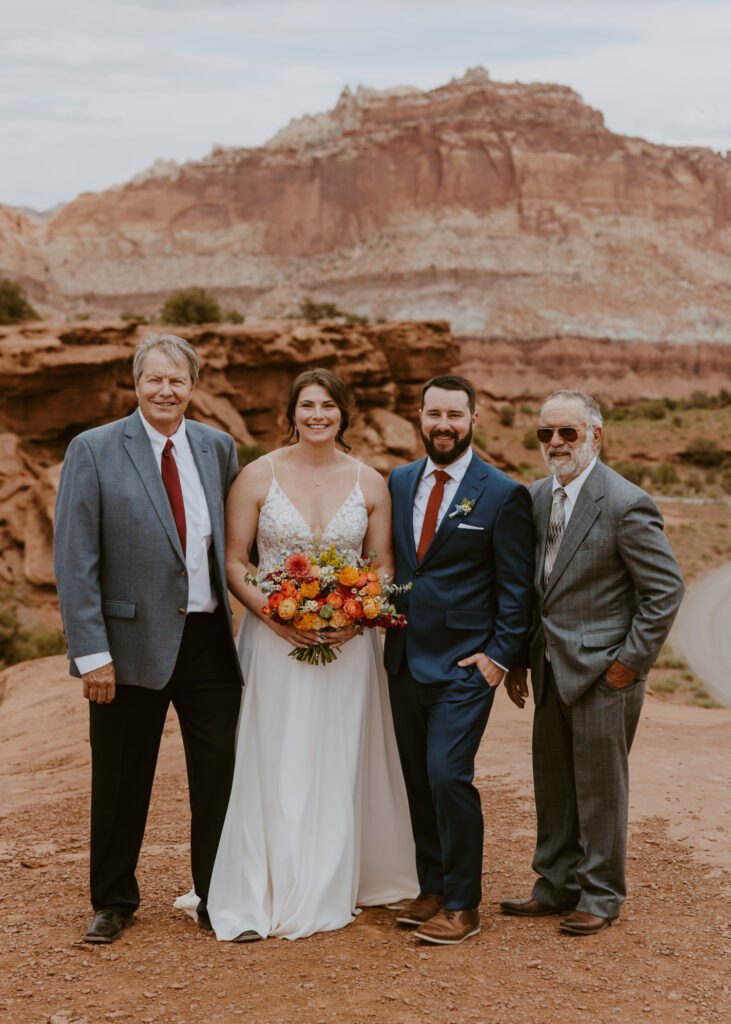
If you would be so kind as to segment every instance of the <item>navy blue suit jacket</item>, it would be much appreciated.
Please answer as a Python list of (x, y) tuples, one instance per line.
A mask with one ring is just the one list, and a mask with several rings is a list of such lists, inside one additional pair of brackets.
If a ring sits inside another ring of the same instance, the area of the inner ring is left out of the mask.
[(467, 516), (444, 517), (422, 561), (418, 563), (413, 531), (413, 501), (426, 459), (393, 469), (389, 479), (393, 508), (393, 536), (396, 584), (412, 583), (412, 590), (394, 600), (398, 610), (407, 614), (408, 626), (388, 630), (385, 649), (385, 666), (391, 674), (398, 673), (406, 653), (410, 674), (420, 683), (433, 683), (471, 677), (476, 667), (458, 668), (457, 661), (480, 651), (509, 670), (520, 659), (530, 627), (534, 594), (534, 531), (531, 500), (526, 488), (474, 455), (455, 496), (452, 508), (464, 498), (474, 500), (474, 506)]

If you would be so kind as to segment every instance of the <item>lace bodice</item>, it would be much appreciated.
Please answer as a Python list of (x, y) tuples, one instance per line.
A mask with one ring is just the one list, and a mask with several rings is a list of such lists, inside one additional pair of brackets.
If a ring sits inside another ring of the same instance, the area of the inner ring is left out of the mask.
[(309, 526), (291, 500), (282, 489), (276, 478), (272, 460), (266, 456), (272, 467), (272, 483), (260, 511), (256, 540), (260, 560), (259, 571), (268, 571), (281, 559), (282, 549), (311, 551), (315, 546), (326, 547), (334, 544), (338, 550), (352, 550), (360, 555), (368, 524), (368, 515), (365, 501), (360, 485), (360, 467), (358, 473), (358, 478), (352, 490), (330, 520), (319, 541), (314, 538)]

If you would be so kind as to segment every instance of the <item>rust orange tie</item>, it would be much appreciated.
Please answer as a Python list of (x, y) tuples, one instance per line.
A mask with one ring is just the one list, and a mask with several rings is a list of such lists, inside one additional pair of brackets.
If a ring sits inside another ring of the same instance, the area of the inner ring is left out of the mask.
[(436, 533), (438, 513), (443, 498), (445, 482), (450, 479), (450, 474), (441, 470), (434, 470), (434, 482), (428, 500), (421, 532), (417, 552), (417, 559), (421, 561)]

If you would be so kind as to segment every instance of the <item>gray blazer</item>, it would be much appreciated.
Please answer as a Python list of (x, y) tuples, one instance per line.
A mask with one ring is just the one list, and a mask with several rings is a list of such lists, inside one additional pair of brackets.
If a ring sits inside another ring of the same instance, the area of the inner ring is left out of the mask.
[(531, 676), (536, 703), (540, 703), (543, 691), (545, 651), (547, 646), (561, 699), (571, 705), (604, 674), (615, 659), (637, 672), (639, 678), (646, 677), (668, 633), (685, 590), (679, 567), (664, 533), (662, 516), (647, 493), (598, 461), (581, 490), (567, 526), (546, 588), (542, 580), (547, 530), (552, 501), (552, 476), (536, 482), (530, 487), (536, 531), (536, 558), (535, 585), (537, 597), (530, 649)]
[[(55, 510), (54, 550), (56, 579), (71, 675), (80, 676), (74, 658), (109, 649), (114, 663), (117, 683), (159, 690), (166, 685), (172, 674), (181, 643), (188, 593), (185, 559), (159, 468), (139, 414), (137, 410), (128, 417), (81, 433), (70, 443), (63, 465)], [(224, 500), (238, 472), (235, 444), (231, 436), (201, 423), (186, 419), (186, 432), (207, 501), (212, 527), (212, 576), (219, 602), (230, 620), (231, 610), (226, 587), (224, 547)]]

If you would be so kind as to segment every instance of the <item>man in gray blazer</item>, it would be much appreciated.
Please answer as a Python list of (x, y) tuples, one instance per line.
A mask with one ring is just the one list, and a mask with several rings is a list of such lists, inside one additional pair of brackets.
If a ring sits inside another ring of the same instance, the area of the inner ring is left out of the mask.
[(84, 432), (72, 440), (64, 460), (55, 513), (55, 568), (71, 674), (82, 678), (84, 696), (89, 700), (92, 773), (90, 880), (94, 917), (83, 935), (88, 943), (114, 942), (132, 919), (140, 900), (135, 871), (143, 837), (160, 740), (169, 704), (174, 704), (180, 723), (187, 763), (191, 813), (191, 866), (199, 904), (199, 925), (210, 928), (205, 902), (233, 776), (235, 732), (241, 696), (241, 675), (231, 630), (231, 611), (226, 589), (223, 512), (224, 500), (238, 470), (233, 437), (183, 417), (198, 377), (198, 360), (192, 345), (172, 334), (142, 341), (134, 353), (133, 372), (139, 408), (128, 417)]
[[(539, 876), (530, 898), (501, 901), (503, 913), (527, 917), (561, 913), (560, 930), (572, 934), (595, 934), (617, 919), (626, 894), (625, 873), (628, 809), (628, 756), (643, 703), (646, 677), (670, 629), (684, 592), (682, 577), (663, 530), (663, 519), (649, 495), (601, 463), (598, 457), (602, 432), (602, 414), (594, 399), (580, 391), (561, 390), (550, 395), (542, 407), (538, 436), (545, 460), (553, 475), (531, 486), (536, 538), (536, 606), (530, 645), (530, 664), (534, 697), (533, 764), (538, 839), (532, 867)], [(512, 671), (505, 681), (511, 699), (522, 708), (527, 694), (526, 669)]]

